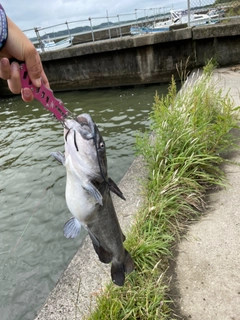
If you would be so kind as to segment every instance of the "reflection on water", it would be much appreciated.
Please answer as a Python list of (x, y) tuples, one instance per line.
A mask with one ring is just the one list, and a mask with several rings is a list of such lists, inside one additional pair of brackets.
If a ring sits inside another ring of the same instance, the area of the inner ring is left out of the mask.
[[(1, 124), (0, 141), (0, 167), (1, 173), (0, 196), (1, 205), (0, 218), (0, 308), (1, 320), (32, 320), (49, 293), (81, 244), (81, 236), (73, 240), (64, 239), (62, 229), (64, 224), (70, 216), (64, 199), (65, 185), (65, 168), (57, 163), (49, 154), (53, 151), (64, 151), (63, 131), (61, 126), (57, 121), (53, 120), (36, 100), (27, 106), (18, 96), (10, 99), (0, 101), (0, 120)], [(72, 92), (57, 94), (64, 102), (67, 108), (77, 114), (84, 112), (91, 114), (98, 126), (107, 146), (108, 168), (109, 176), (118, 183), (134, 159), (135, 132), (148, 126), (148, 115), (151, 108), (156, 90), (161, 94), (166, 93), (167, 87), (162, 85), (127, 89), (118, 89)]]

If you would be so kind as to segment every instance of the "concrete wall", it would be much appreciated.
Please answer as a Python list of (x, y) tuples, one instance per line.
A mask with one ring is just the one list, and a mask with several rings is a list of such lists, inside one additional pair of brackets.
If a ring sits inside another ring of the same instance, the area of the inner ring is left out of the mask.
[[(154, 34), (135, 37), (128, 37), (121, 39), (108, 40), (75, 46), (68, 49), (57, 52), (51, 52), (42, 54), (42, 58), (45, 70), (49, 78), (52, 87), (56, 90), (60, 90), (107, 87), (112, 86), (119, 86), (161, 82), (168, 82), (171, 76), (172, 72), (175, 72), (175, 63), (180, 61), (181, 59), (186, 60), (189, 54), (193, 50), (191, 42), (187, 41), (191, 36), (191, 29), (185, 29), (183, 39), (177, 41), (179, 34), (181, 38), (183, 31), (171, 33), (170, 42), (168, 37), (163, 39), (162, 34)], [(194, 68), (194, 63), (191, 62)]]
[(238, 63), (240, 63), (240, 22), (238, 23), (234, 23), (223, 25), (218, 25), (206, 28), (201, 28), (202, 30), (195, 28), (193, 31), (193, 40), (196, 44), (195, 54), (196, 56), (196, 66), (203, 66), (206, 60), (212, 57), (214, 57), (220, 66), (226, 66)]
[[(135, 36), (130, 36), (75, 45), (69, 48), (52, 52), (46, 52), (41, 54), (41, 58), (52, 89), (56, 91), (132, 85), (166, 82), (169, 82), (173, 74), (177, 78), (176, 64), (185, 63), (189, 57), (188, 67), (189, 71), (196, 67), (200, 67), (204, 65), (208, 59), (214, 57), (220, 66), (225, 66), (240, 63), (240, 20), (226, 24), (212, 25), (201, 27), (185, 28), (162, 33), (157, 33)], [(1, 91), (3, 92), (0, 84)]]

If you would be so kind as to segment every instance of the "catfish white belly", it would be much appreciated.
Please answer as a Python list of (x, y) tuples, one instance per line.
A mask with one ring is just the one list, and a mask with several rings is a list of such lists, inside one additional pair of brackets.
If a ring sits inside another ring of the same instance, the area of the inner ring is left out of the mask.
[(96, 200), (89, 192), (84, 189), (80, 181), (78, 179), (78, 181), (70, 175), (68, 173), (67, 177), (65, 194), (66, 200), (67, 205), (69, 210), (75, 218), (77, 218), (80, 223), (85, 224), (86, 224), (85, 221), (89, 219), (91, 214), (93, 214), (97, 202)]

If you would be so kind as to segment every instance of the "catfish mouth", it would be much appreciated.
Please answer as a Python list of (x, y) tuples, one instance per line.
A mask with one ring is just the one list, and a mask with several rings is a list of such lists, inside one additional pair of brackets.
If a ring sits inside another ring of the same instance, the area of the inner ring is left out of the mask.
[(78, 149), (76, 141), (76, 132), (78, 132), (84, 140), (89, 140), (93, 139), (95, 142), (96, 138), (96, 126), (89, 114), (82, 114), (72, 120), (70, 120), (72, 125), (70, 127), (67, 120), (64, 122), (64, 126), (67, 131), (65, 135), (65, 140), (67, 143), (67, 138), (70, 131), (73, 130), (74, 132), (74, 142), (77, 152), (78, 150)]
[(76, 120), (79, 124), (80, 125), (77, 131), (81, 134), (82, 138), (86, 140), (95, 139), (96, 135), (96, 130), (95, 128), (96, 126), (91, 117), (87, 114), (82, 114), (77, 117)]

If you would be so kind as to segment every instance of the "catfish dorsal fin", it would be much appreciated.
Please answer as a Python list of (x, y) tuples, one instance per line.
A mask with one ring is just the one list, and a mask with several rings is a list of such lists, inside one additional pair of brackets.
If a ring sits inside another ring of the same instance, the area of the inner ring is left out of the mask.
[(113, 192), (122, 199), (125, 200), (126, 200), (121, 191), (118, 187), (116, 183), (110, 178), (108, 178), (108, 184), (111, 191)]

